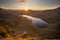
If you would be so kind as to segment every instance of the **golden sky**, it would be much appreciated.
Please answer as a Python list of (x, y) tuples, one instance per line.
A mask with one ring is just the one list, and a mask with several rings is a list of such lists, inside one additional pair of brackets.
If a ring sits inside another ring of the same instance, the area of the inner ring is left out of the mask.
[(24, 10), (25, 9), (38, 10), (44, 10), (51, 9), (55, 8), (60, 7), (60, 0), (0, 0), (0, 8), (11, 9), (16, 10), (14, 9), (19, 9), (17, 10), (21, 9)]

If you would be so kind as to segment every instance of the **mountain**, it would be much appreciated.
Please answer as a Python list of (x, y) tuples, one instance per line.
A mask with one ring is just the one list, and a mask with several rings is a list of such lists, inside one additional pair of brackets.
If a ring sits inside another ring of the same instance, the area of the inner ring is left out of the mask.
[[(42, 29), (46, 31), (45, 34), (46, 32), (45, 36), (47, 36), (47, 38), (60, 38), (60, 31), (59, 33), (60, 29), (60, 25), (59, 27), (60, 23), (60, 7), (59, 7), (55, 9), (46, 10), (38, 11), (31, 10), (27, 12), (23, 13), (23, 14), (35, 17), (39, 18), (43, 20), (44, 20), (49, 23), (49, 25), (47, 29)], [(42, 32), (42, 34), (43, 34), (43, 33)], [(48, 35), (46, 35), (46, 34), (47, 34)]]
[[(3, 35), (2, 33), (4, 33), (8, 34), (13, 37), (17, 36), (20, 32), (20, 36), (21, 35), (24, 33), (21, 34), (21, 32), (27, 32), (28, 35), (26, 36), (33, 37), (39, 37), (39, 28), (35, 27), (32, 23), (31, 20), (18, 15), (16, 13), (12, 12), (11, 13), (12, 9), (11, 11), (3, 9), (0, 8), (0, 35), (2, 38), (1, 33)], [(1, 28), (2, 28), (2, 29), (1, 30)], [(3, 30), (4, 30), (4, 31), (3, 32)], [(5, 32), (5, 31), (6, 31), (7, 32)], [(6, 35), (4, 35), (4, 36), (5, 36)]]
[(26, 15), (29, 15), (35, 17), (40, 18), (44, 20), (49, 23), (49, 25), (47, 29), (48, 31), (47, 36), (48, 34), (47, 38), (60, 38), (60, 31), (59, 33), (60, 29), (60, 7), (57, 7), (59, 8), (49, 10), (37, 11), (33, 11), (29, 12), (30, 14), (27, 13)]
[[(41, 39), (48, 38), (60, 38), (60, 7), (58, 8), (49, 10), (39, 11), (35, 11), (31, 10), (27, 12), (26, 11), (16, 10), (8, 10), (0, 8), (0, 38), (10, 37), (9, 36), (9, 35), (14, 38), (18, 35), (21, 35), (25, 32), (27, 32), (27, 37), (37, 37)], [(23, 14), (28, 15), (35, 17), (40, 18), (43, 20), (44, 20), (49, 23), (49, 26), (46, 28), (39, 28), (34, 25), (33, 25), (31, 20), (24, 17), (18, 15), (25, 15)]]

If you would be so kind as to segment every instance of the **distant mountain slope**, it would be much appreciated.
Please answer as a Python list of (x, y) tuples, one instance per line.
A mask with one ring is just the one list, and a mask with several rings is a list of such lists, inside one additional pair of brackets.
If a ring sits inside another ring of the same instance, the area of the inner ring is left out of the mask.
[(29, 15), (40, 18), (48, 22), (51, 21), (52, 23), (51, 19), (55, 20), (54, 19), (60, 14), (60, 7), (57, 7), (59, 8), (49, 10), (37, 11), (30, 10), (27, 14), (26, 12), (26, 15)]

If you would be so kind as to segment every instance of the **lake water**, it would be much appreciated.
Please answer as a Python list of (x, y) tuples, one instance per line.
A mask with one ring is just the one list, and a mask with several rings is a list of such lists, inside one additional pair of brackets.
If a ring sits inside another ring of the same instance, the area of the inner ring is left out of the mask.
[(34, 17), (26, 15), (22, 15), (22, 16), (32, 20), (32, 23), (37, 26), (40, 27), (47, 27), (48, 25), (49, 24), (45, 21), (39, 18)]

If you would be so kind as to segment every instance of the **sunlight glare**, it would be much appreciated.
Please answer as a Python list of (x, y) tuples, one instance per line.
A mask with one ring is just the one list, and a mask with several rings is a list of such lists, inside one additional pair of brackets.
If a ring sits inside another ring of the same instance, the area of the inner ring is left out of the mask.
[(25, 8), (25, 11), (28, 11), (28, 8)]

